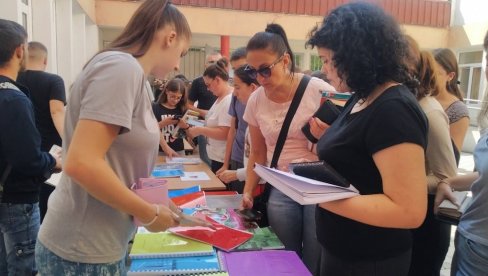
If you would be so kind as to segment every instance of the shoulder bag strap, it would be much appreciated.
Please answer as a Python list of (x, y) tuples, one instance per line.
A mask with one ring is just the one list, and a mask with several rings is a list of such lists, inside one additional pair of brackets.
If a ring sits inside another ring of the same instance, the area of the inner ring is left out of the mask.
[[(272, 168), (276, 168), (282, 150), (286, 139), (291, 122), (297, 110), (309, 81), (310, 81), (310, 77), (307, 75), (303, 75), (292, 101), (288, 110), (278, 137), (276, 146), (274, 151), (272, 160), (270, 166)], [(266, 183), (262, 196), (265, 202), (268, 200), (270, 194), (271, 188), (270, 184)]]

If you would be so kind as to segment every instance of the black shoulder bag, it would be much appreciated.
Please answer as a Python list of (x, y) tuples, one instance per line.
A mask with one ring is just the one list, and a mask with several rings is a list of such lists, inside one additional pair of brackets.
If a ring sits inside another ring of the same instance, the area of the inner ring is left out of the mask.
[[(301, 80), (291, 103), (283, 123), (282, 128), (279, 134), (270, 167), (276, 169), (280, 155), (287, 137), (287, 136), (291, 122), (295, 114), (303, 96), (305, 90), (310, 80), (310, 76), (304, 75)], [(253, 210), (260, 212), (262, 216), (257, 222), (260, 227), (265, 227), (269, 225), (267, 214), (267, 204), (269, 197), (271, 189), (271, 185), (268, 183), (266, 183), (263, 193), (258, 196), (254, 198), (253, 205)]]

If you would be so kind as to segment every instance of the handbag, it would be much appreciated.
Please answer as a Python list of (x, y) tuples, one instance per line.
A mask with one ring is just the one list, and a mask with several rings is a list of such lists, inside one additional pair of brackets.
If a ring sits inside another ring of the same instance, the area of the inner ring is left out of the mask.
[[(277, 141), (270, 166), (272, 168), (276, 168), (278, 163), (279, 157), (283, 148), (289, 129), (292, 120), (297, 110), (309, 81), (310, 81), (310, 76), (304, 75), (301, 80), (298, 86), (296, 91), (286, 115), (280, 132)], [(271, 186), (269, 183), (265, 183), (264, 191), (259, 195), (254, 198), (253, 205), (252, 209), (260, 213), (261, 213), (261, 219), (257, 221), (257, 222), (260, 227), (264, 227), (269, 226), (268, 218), (267, 213), (267, 205), (269, 197), (271, 190)]]

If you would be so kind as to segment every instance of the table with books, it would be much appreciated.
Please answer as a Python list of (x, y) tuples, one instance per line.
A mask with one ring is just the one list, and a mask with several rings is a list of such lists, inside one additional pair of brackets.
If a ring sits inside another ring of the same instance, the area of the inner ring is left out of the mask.
[(168, 196), (188, 214), (200, 217), (211, 223), (216, 229), (201, 227), (174, 227), (165, 232), (157, 233), (150, 233), (144, 228), (139, 228), (130, 252), (131, 263), (128, 275), (192, 275), (235, 276), (254, 275), (258, 276), (273, 275), (300, 275), (307, 276), (311, 275), (296, 253), (292, 251), (284, 250), (284, 246), (274, 232), (271, 227), (259, 228), (255, 222), (246, 221), (235, 208), (243, 196), (231, 191), (219, 192), (211, 192), (201, 191), (199, 186), (193, 186), (185, 189), (169, 191)]
[[(168, 172), (171, 173), (167, 175), (155, 176), (166, 179), (168, 185), (168, 189), (172, 190), (188, 188), (192, 186), (199, 185), (202, 190), (225, 190), (226, 186), (222, 182), (198, 156), (194, 155), (172, 158), (171, 161), (163, 156), (158, 156), (157, 164), (155, 170), (162, 167), (161, 172), (165, 171), (164, 173)], [(174, 172), (179, 172), (182, 174), (173, 174), (165, 169), (170, 168)]]

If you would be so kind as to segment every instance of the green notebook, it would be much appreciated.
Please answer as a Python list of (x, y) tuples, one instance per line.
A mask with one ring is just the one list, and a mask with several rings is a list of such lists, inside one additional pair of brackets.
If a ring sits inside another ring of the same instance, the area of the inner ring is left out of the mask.
[(211, 245), (181, 237), (168, 232), (161, 232), (159, 233), (137, 233), (134, 240), (130, 254), (130, 257), (134, 259), (143, 258), (173, 257), (186, 256), (192, 256), (211, 255), (214, 251)]
[(247, 231), (253, 233), (253, 237), (248, 241), (232, 251), (245, 251), (262, 250), (283, 249), (285, 248), (283, 244), (272, 229), (271, 227), (266, 227), (264, 228), (247, 229)]

